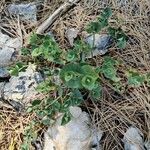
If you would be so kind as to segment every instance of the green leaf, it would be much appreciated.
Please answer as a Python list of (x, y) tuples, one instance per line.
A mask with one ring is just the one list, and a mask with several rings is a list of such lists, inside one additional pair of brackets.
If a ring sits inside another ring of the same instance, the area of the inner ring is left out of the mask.
[(95, 84), (95, 78), (94, 78), (91, 76), (87, 75), (83, 77), (81, 82), (82, 82), (83, 87), (89, 90), (92, 90), (94, 88)]
[(112, 16), (112, 12), (111, 8), (108, 7), (104, 9), (101, 15), (103, 18), (107, 19), (111, 17)]
[(129, 77), (128, 79), (128, 83), (129, 85), (133, 85), (133, 86), (137, 87), (141, 86), (145, 79), (143, 76), (135, 76), (133, 77)]
[(49, 81), (44, 81), (39, 84), (36, 88), (36, 89), (38, 92), (47, 93), (51, 91), (54, 91), (56, 89), (55, 85), (53, 85), (51, 81), (47, 80)]
[(93, 88), (90, 94), (91, 96), (94, 100), (99, 100), (102, 96), (102, 89), (101, 85), (97, 84), (97, 86), (95, 86), (94, 90)]
[(18, 76), (19, 72), (19, 68), (17, 67), (12, 68), (10, 71), (9, 71), (12, 76)]
[(146, 80), (149, 87), (150, 85), (150, 73), (147, 73), (146, 76)]
[(108, 29), (107, 29), (110, 35), (115, 39), (116, 39), (117, 33), (117, 29), (116, 28), (108, 27)]
[(126, 35), (122, 29), (120, 28), (115, 28), (109, 27), (108, 30), (109, 33), (113, 38), (116, 42), (117, 43), (117, 47), (120, 47), (118, 48), (124, 49), (126, 46), (127, 39), (128, 39)]
[(112, 79), (115, 75), (116, 77), (116, 72), (115, 68), (109, 67), (105, 68), (104, 67), (102, 71), (106, 78)]
[(101, 30), (101, 26), (100, 22), (96, 22), (95, 20), (95, 22), (91, 22), (87, 27), (86, 31), (89, 33), (99, 33)]
[(111, 57), (107, 56), (105, 57), (104, 58), (103, 65), (106, 66), (112, 67), (118, 64), (118, 61)]
[(66, 112), (63, 117), (62, 120), (61, 125), (65, 125), (71, 120), (71, 116), (70, 112)]
[(21, 150), (29, 150), (30, 148), (29, 143), (23, 143), (21, 146)]
[(35, 106), (40, 105), (41, 101), (42, 100), (34, 100), (32, 103), (33, 108)]
[(52, 109), (56, 112), (60, 111), (61, 107), (61, 103), (56, 100), (54, 100), (54, 102), (52, 104)]
[(82, 40), (79, 40), (75, 41), (73, 52), (74, 51), (77, 55), (81, 54), (81, 52), (85, 53), (85, 54), (90, 52), (92, 49), (90, 45), (86, 43), (84, 43), (86, 42)]
[(75, 99), (71, 99), (72, 103), (71, 102), (72, 106), (76, 106), (80, 105), (83, 101), (83, 99), (77, 98)]
[(78, 77), (77, 77), (73, 79), (68, 81), (69, 82), (64, 83), (69, 87), (67, 88), (82, 88), (81, 81), (82, 80)]
[(104, 9), (100, 17), (99, 16), (97, 21), (95, 21), (91, 22), (87, 27), (86, 31), (89, 33), (99, 33), (102, 29), (103, 28), (108, 26), (108, 22), (109, 16), (110, 18), (112, 14), (112, 10), (109, 8), (105, 8), (107, 9)]
[[(81, 82), (82, 70), (80, 65), (79, 64), (71, 63), (66, 65), (65, 65), (60, 72), (60, 77), (65, 84), (66, 85), (70, 88), (81, 88), (82, 86), (81, 87)], [(69, 72), (73, 75), (70, 76), (69, 74), (69, 79), (68, 77), (66, 82), (66, 73)]]
[(83, 99), (83, 97), (81, 93), (78, 89), (74, 89), (72, 92), (71, 96), (70, 94), (71, 98), (76, 99), (84, 100)]
[(117, 39), (117, 46), (122, 49), (124, 49), (126, 46), (126, 39), (124, 37), (120, 37), (122, 38)]
[(114, 91), (118, 92), (120, 94), (124, 92), (125, 90), (125, 88), (121, 82), (115, 82), (112, 84), (113, 86)]
[(69, 71), (65, 72), (65, 77), (64, 78), (66, 82), (67, 82), (74, 78), (75, 76), (74, 72), (72, 71)]
[(9, 69), (10, 74), (13, 76), (18, 76), (19, 74), (19, 72), (24, 71), (26, 70), (27, 66), (26, 64), (25, 66), (25, 64), (21, 62), (17, 62), (16, 65), (10, 68)]
[(90, 75), (96, 80), (98, 77), (98, 75), (95, 70), (93, 66), (87, 65), (83, 65), (81, 68), (84, 75)]
[(42, 123), (47, 126), (51, 125), (51, 120), (49, 118), (45, 118), (41, 120)]
[(30, 38), (30, 42), (31, 46), (32, 44), (36, 44), (38, 40), (38, 35), (34, 33), (33, 33)]
[(103, 65), (102, 63), (101, 71), (104, 75), (105, 77), (113, 81), (113, 82), (117, 82), (120, 81), (120, 78), (117, 77), (117, 70), (116, 65), (119, 63), (117, 61), (110, 57), (105, 57), (104, 60)]
[(64, 112), (68, 111), (70, 106), (76, 106), (80, 105), (83, 101), (83, 97), (81, 93), (78, 89), (73, 89), (72, 92), (67, 96), (69, 96), (68, 99), (65, 100), (62, 106), (61, 111), (62, 112)]
[(33, 112), (34, 109), (32, 107), (28, 107), (26, 111), (29, 113)]
[(144, 82), (145, 80), (145, 76), (141, 74), (134, 70), (130, 70), (127, 72), (126, 73), (128, 81), (128, 84), (132, 86), (137, 87), (141, 86)]
[(33, 50), (31, 54), (33, 56), (31, 57), (36, 57), (40, 56), (43, 52), (42, 52), (41, 48), (37, 48)]
[(63, 59), (62, 61), (61, 58), (62, 51), (59, 47), (57, 43), (49, 36), (45, 36), (37, 35), (37, 39), (35, 36), (35, 40), (33, 37), (34, 40), (32, 41), (36, 40), (37, 41), (33, 44), (32, 45), (32, 54), (31, 52), (32, 57), (37, 57), (37, 60), (44, 59), (48, 61), (58, 63), (56, 64), (61, 64), (63, 63)]
[(71, 51), (69, 51), (66, 58), (68, 62), (69, 61), (76, 61), (78, 57), (77, 53), (73, 50)]
[(21, 146), (21, 150), (29, 150), (31, 147), (31, 142), (37, 138), (37, 134), (34, 130), (35, 122), (32, 121), (28, 126), (26, 126), (23, 136), (23, 142)]
[[(83, 65), (83, 66), (78, 64), (74, 64), (73, 63), (65, 65), (63, 69), (61, 70), (60, 75), (61, 78), (68, 87), (73, 88), (82, 88), (83, 84), (85, 88), (85, 86), (83, 82), (85, 81), (84, 78), (84, 76), (88, 75), (92, 77), (92, 80), (93, 78), (95, 82), (98, 77), (98, 74), (97, 74), (92, 66), (88, 65)], [(91, 88), (89, 87), (88, 87), (89, 89)], [(82, 82), (81, 80), (82, 78)]]
[(68, 111), (69, 107), (73, 105), (72, 104), (71, 101), (72, 103), (71, 99), (66, 99), (62, 105), (61, 110), (60, 108), (60, 112), (64, 112), (63, 113), (67, 111)]
[(115, 82), (121, 81), (119, 80), (121, 79), (116, 76), (117, 75), (116, 70), (114, 67), (106, 67), (108, 68), (104, 68), (103, 67), (102, 72), (106, 78), (107, 78)]
[(55, 120), (48, 118), (44, 119), (42, 119), (42, 123), (47, 126), (53, 125), (55, 122)]
[(120, 80), (121, 79), (117, 77), (116, 74), (110, 79), (114, 82), (119, 82)]
[(27, 48), (22, 48), (21, 51), (21, 55), (27, 56), (25, 55), (30, 55), (30, 50)]
[(103, 28), (108, 26), (108, 20), (105, 18), (99, 18), (99, 21), (101, 29), (103, 29)]
[(69, 106), (76, 106), (80, 104), (81, 104), (81, 103), (83, 100), (83, 96), (79, 90), (77, 89), (75, 89), (71, 92), (70, 97), (71, 105)]
[(35, 111), (37, 116), (40, 118), (42, 118), (46, 116), (46, 114), (44, 110), (37, 110)]

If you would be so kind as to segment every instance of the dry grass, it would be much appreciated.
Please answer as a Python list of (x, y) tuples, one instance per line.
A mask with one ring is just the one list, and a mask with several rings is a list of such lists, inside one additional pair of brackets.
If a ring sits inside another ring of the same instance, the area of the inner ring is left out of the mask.
[[(65, 15), (59, 17), (50, 30), (53, 31), (59, 44), (64, 48), (68, 48), (68, 43), (65, 37), (65, 32), (67, 28), (73, 27), (78, 29), (82, 32), (79, 33), (82, 35), (86, 24), (97, 16), (105, 6), (109, 6), (112, 8), (115, 15), (113, 16), (118, 16), (119, 20), (119, 24), (126, 32), (130, 37), (129, 41), (125, 50), (121, 51), (115, 48), (110, 49), (110, 55), (116, 58), (121, 58), (124, 62), (126, 67), (133, 67), (137, 69), (142, 73), (150, 72), (150, 0), (119, 0), (115, 1), (111, 0), (103, 0), (99, 1), (95, 0), (81, 0), (81, 3), (72, 9), (68, 11)], [(87, 104), (88, 111), (90, 110), (93, 122), (101, 129), (105, 132), (102, 142), (104, 150), (119, 150), (123, 149), (123, 146), (121, 140), (122, 137), (127, 128), (132, 125), (137, 127), (144, 133), (144, 138), (150, 140), (150, 88), (145, 85), (139, 88), (133, 89), (127, 89), (125, 94), (119, 95), (115, 95), (116, 93), (110, 89), (108, 85), (103, 87), (104, 93), (103, 98), (100, 102), (96, 103)], [(33, 119), (34, 115), (32, 116), (20, 115), (10, 109), (2, 108), (0, 110), (0, 150), (8, 150), (9, 146), (11, 145), (11, 141), (15, 141), (16, 145), (16, 149), (20, 150), (19, 149), (22, 142), (22, 134), (26, 125)], [(46, 18), (48, 14), (54, 11), (62, 2), (61, 0), (52, 0), (44, 3), (42, 8), (39, 12), (39, 20), (38, 24), (34, 25), (25, 25), (22, 23), (20, 23), (20, 28), (23, 33), (23, 39), (31, 32), (31, 29), (33, 29)], [(20, 36), (17, 31), (17, 19), (16, 21), (8, 19), (8, 20), (5, 19), (1, 27), (5, 27), (6, 30), (15, 36)], [(112, 16), (112, 19), (110, 20), (111, 24), (117, 26), (118, 24)], [(5, 4), (5, 0), (0, 2), (1, 5), (0, 12), (1, 13)], [(6, 28), (6, 25), (10, 27), (10, 23), (13, 30), (10, 30), (10, 28)], [(126, 4), (124, 5), (120, 5), (119, 1)], [(96, 61), (101, 61), (99, 56)]]
[(0, 109), (0, 149), (2, 150), (6, 150), (10, 149), (10, 150), (14, 148), (15, 150), (15, 148), (19, 149), (20, 147), (21, 142), (22, 144), (22, 139), (25, 127), (27, 126), (34, 117), (34, 115), (25, 115), (17, 113), (11, 109), (7, 109), (2, 107)]

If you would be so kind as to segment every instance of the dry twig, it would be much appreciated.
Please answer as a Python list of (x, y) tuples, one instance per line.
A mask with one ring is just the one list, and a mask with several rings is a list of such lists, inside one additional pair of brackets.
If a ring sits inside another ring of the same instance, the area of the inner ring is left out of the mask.
[(57, 9), (52, 15), (39, 26), (36, 32), (37, 34), (41, 34), (44, 33), (44, 32), (48, 27), (52, 25), (52, 23), (56, 20), (59, 15), (65, 12), (72, 6), (76, 3), (80, 1), (81, 0), (68, 0), (70, 1), (66, 2)]

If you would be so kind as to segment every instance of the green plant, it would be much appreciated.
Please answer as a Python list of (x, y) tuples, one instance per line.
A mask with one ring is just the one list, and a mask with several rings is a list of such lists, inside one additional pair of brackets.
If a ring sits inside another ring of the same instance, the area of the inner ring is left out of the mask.
[[(40, 64), (40, 60), (44, 59), (48, 62), (56, 65), (55, 69), (48, 70), (45, 66), (41, 68), (47, 76), (47, 79), (39, 85), (36, 89), (37, 91), (47, 95), (50, 95), (42, 101), (36, 99), (28, 109), (28, 112), (36, 112), (37, 116), (41, 117), (41, 123), (45, 124), (54, 122), (51, 120), (56, 113), (61, 112), (65, 113), (62, 119), (62, 124), (67, 123), (71, 118), (69, 111), (69, 107), (81, 104), (83, 101), (83, 96), (80, 91), (85, 91), (93, 99), (99, 99), (101, 95), (101, 88), (100, 84), (98, 83), (99, 75), (94, 67), (84, 61), (83, 55), (87, 53), (91, 50), (91, 47), (82, 40), (77, 40), (73, 49), (69, 51), (67, 55), (58, 46), (54, 40), (49, 37), (45, 37), (42, 43), (37, 41), (39, 35), (35, 36), (35, 34), (31, 39), (39, 45), (31, 43), (32, 55), (33, 58), (36, 58), (36, 63), (38, 60), (38, 64)], [(59, 82), (55, 81), (55, 77), (58, 77)], [(62, 62), (64, 63), (57, 63)]]
[(25, 131), (23, 137), (23, 142), (21, 146), (21, 150), (30, 150), (31, 144), (31, 142), (37, 138), (37, 133), (34, 131), (35, 123), (33, 120), (27, 127), (26, 125)]
[(118, 61), (117, 61), (110, 57), (105, 57), (104, 60), (103, 65), (102, 63), (101, 71), (104, 75), (105, 77), (113, 81), (114, 82), (119, 82), (120, 80), (121, 79), (117, 77), (117, 67)]
[(130, 69), (130, 70), (126, 72), (127, 77), (128, 81), (128, 84), (132, 86), (137, 87), (141, 86), (145, 81), (145, 75), (143, 75), (139, 73), (135, 70), (134, 69)]
[[(62, 50), (60, 49), (58, 45), (54, 40), (54, 39), (49, 36), (48, 35), (44, 37), (41, 39), (39, 39), (43, 42), (39, 43), (41, 42), (38, 42), (38, 37), (34, 35), (31, 39), (30, 41), (32, 46), (33, 47), (35, 48), (32, 49), (32, 53), (31, 54), (33, 58), (41, 58), (48, 61), (58, 63), (62, 63), (62, 61), (60, 57), (61, 56)], [(34, 41), (35, 41), (40, 44), (38, 46), (34, 44), (33, 46), (32, 43)]]
[[(111, 26), (110, 24), (109, 26), (109, 19), (112, 15), (112, 10), (109, 8), (105, 8), (107, 9), (104, 9), (100, 16), (96, 19), (98, 20), (89, 23), (86, 30), (87, 30), (87, 32), (92, 34), (94, 38), (92, 39), (95, 39), (95, 34), (100, 32), (102, 29), (106, 29), (106, 30), (109, 34), (114, 40), (116, 43), (117, 47), (121, 48), (125, 48), (126, 46), (126, 42), (128, 38), (126, 34), (124, 32), (120, 27), (116, 28)], [(94, 41), (96, 40), (93, 40), (93, 47), (94, 45)]]
[(147, 73), (146, 76), (146, 81), (148, 86), (150, 87), (150, 73)]
[[(33, 34), (30, 39), (30, 44), (29, 48), (23, 50), (24, 54), (28, 54), (30, 52), (35, 63), (39, 65), (43, 71), (47, 76), (47, 79), (37, 87), (38, 91), (46, 95), (46, 97), (43, 101), (35, 100), (32, 104), (28, 109), (28, 112), (35, 112), (41, 119), (43, 124), (47, 124), (48, 122), (52, 122), (53, 115), (59, 112), (63, 112), (64, 116), (62, 120), (62, 124), (67, 123), (71, 118), (69, 111), (69, 107), (72, 106), (81, 104), (83, 101), (83, 95), (85, 95), (92, 100), (100, 100), (102, 93), (102, 89), (100, 77), (100, 74), (103, 74), (105, 77), (113, 82), (119, 82), (120, 78), (117, 75), (117, 61), (109, 57), (104, 58), (104, 61), (102, 65), (99, 69), (93, 66), (89, 63), (84, 60), (87, 58), (83, 57), (93, 49), (81, 39), (78, 39), (75, 43), (73, 48), (67, 52), (63, 51), (59, 46), (54, 39), (49, 36), (48, 35), (44, 36)], [(97, 19), (97, 21), (91, 22), (87, 28), (87, 32), (94, 34), (99, 32), (106, 27), (110, 30), (109, 23), (109, 19), (112, 14), (111, 8), (106, 8), (102, 13)], [(54, 69), (48, 70), (49, 65), (53, 63)], [(43, 67), (42, 65), (43, 61), (49, 62)], [(117, 39), (122, 30), (118, 31), (117, 35)], [(56, 76), (59, 82), (55, 81)]]
[(84, 88), (90, 90), (92, 90), (94, 87), (95, 83), (98, 78), (98, 74), (95, 72), (94, 67), (93, 67), (89, 65), (83, 64), (72, 63), (65, 65), (62, 69), (60, 73), (60, 76), (65, 85), (69, 87), (70, 88), (77, 88), (79, 89)]
[(8, 68), (9, 72), (12, 76), (18, 76), (19, 72), (24, 71), (25, 71), (28, 65), (25, 64), (21, 62), (18, 62), (15, 64), (16, 65)]
[(78, 89), (73, 89), (73, 90), (67, 93), (67, 96), (65, 92), (64, 92), (60, 94), (58, 92), (58, 97), (55, 99), (51, 97), (45, 98), (45, 99), (41, 101), (42, 100), (34, 100), (31, 105), (32, 106), (28, 107), (27, 112), (35, 112), (39, 118), (40, 122), (41, 123), (45, 125), (51, 125), (53, 124), (55, 120), (54, 119), (54, 115), (57, 115), (58, 112), (64, 113), (64, 115), (62, 119), (62, 123), (63, 125), (67, 123), (71, 119), (71, 115), (69, 111), (69, 107), (72, 106), (76, 106), (82, 103), (83, 99), (83, 97), (81, 93)]
[(82, 61), (83, 63), (85, 59), (84, 55), (89, 54), (87, 53), (91, 52), (92, 48), (89, 44), (85, 43), (82, 39), (80, 40), (75, 41), (74, 46), (74, 47), (71, 51), (69, 48), (69, 52), (68, 50), (66, 57), (64, 58), (69, 62), (77, 62)]
[(86, 29), (88, 33), (94, 33), (92, 34), (99, 33), (103, 28), (108, 26), (108, 20), (112, 15), (112, 10), (109, 8), (105, 8), (101, 14), (102, 15), (98, 17), (96, 21), (90, 22), (90, 24), (88, 24), (87, 29)]
[(128, 38), (127, 36), (119, 26), (119, 28), (115, 28), (109, 27), (108, 30), (108, 32), (113, 38), (116, 42), (116, 45), (120, 48), (125, 48), (126, 46), (126, 42)]

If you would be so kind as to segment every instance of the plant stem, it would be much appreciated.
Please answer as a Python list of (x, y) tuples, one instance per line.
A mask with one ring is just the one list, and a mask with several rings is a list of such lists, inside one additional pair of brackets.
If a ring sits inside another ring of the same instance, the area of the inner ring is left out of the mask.
[(95, 33), (92, 34), (93, 38), (92, 49), (91, 54), (93, 58), (93, 53), (95, 46)]

